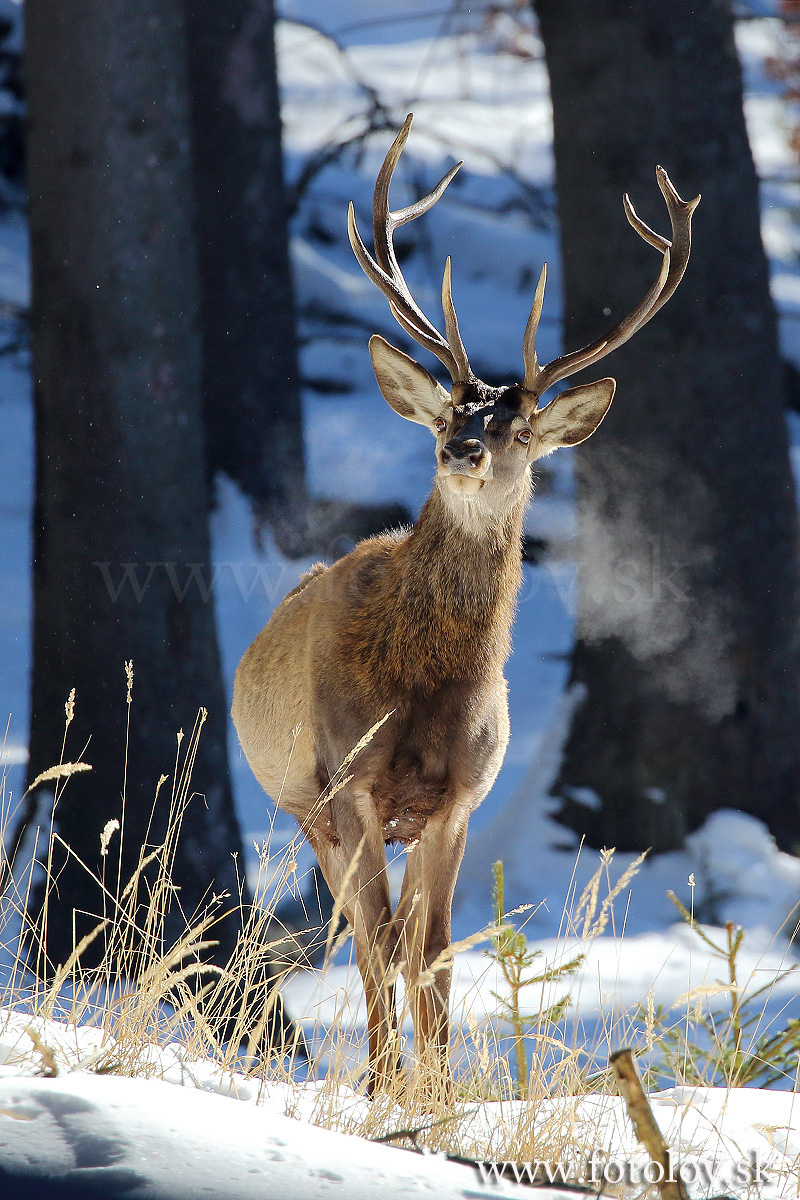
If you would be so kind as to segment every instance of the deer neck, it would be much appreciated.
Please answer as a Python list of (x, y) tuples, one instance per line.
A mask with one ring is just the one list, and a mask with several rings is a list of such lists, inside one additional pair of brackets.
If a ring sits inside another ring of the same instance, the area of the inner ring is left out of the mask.
[(411, 674), (434, 685), (440, 678), (458, 678), (474, 673), (483, 676), (490, 669), (505, 662), (510, 649), (510, 633), (521, 576), (521, 544), (523, 517), (530, 490), (528, 472), (513, 493), (497, 506), (482, 502), (480, 492), (477, 497), (464, 497), (451, 493), (445, 481), (438, 480), (409, 538), (398, 546), (394, 566), (394, 620), (407, 683)]

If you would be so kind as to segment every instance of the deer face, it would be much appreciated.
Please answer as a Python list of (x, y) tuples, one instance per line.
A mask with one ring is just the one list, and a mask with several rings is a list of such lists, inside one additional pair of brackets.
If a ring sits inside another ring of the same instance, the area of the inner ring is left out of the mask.
[(474, 384), (454, 386), (449, 405), (436, 419), (434, 425), (437, 436), (437, 474), (451, 491), (464, 495), (474, 495), (487, 488), (492, 491), (512, 492), (526, 470), (529, 460), (528, 453), (532, 432), (512, 389), (491, 389)]
[(450, 393), (420, 365), (376, 334), (370, 341), (370, 352), (376, 377), (385, 399), (399, 415), (428, 427), (436, 438), (437, 477), (451, 492), (465, 496), (491, 496), (496, 500), (515, 495), (530, 463), (561, 446), (575, 445), (591, 435), (607, 412), (614, 394), (614, 380), (606, 379), (561, 393), (543, 409), (536, 409), (536, 397), (520, 384), (495, 389), (475, 379), (454, 385)]

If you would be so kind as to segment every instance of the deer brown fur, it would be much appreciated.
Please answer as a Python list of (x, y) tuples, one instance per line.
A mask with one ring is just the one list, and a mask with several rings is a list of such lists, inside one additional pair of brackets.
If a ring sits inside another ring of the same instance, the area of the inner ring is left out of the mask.
[[(611, 405), (615, 381), (606, 379), (563, 392), (542, 409), (537, 402), (549, 384), (595, 361), (631, 336), (677, 287), (689, 254), (689, 218), (696, 202), (682, 202), (662, 171), (658, 178), (672, 217), (672, 243), (647, 229), (626, 200), (626, 212), (635, 229), (662, 253), (662, 269), (647, 298), (604, 339), (541, 368), (535, 356), (535, 335), (545, 289), (543, 273), (524, 340), (525, 382), (495, 390), (474, 377), (469, 367), (451, 302), (449, 261), (442, 293), (448, 336), (445, 340), (416, 307), (393, 255), (391, 231), (431, 207), (452, 177), (452, 170), (428, 198), (397, 214), (386, 203), (391, 175), (411, 127), (409, 118), (384, 162), (375, 191), (375, 260), (367, 253), (350, 214), (350, 237), (359, 262), (386, 294), (400, 325), (446, 364), (455, 382), (450, 394), (424, 368), (377, 336), (369, 341), (373, 365), (384, 398), (403, 417), (426, 425), (436, 437), (437, 472), (432, 492), (413, 529), (369, 538), (329, 568), (318, 564), (286, 598), (241, 660), (234, 686), (233, 717), (248, 761), (265, 791), (300, 822), (334, 896), (340, 893), (352, 929), (367, 1001), (371, 1088), (382, 1084), (396, 1066), (393, 967), (403, 970), (414, 1021), (418, 1054), (447, 1075), (449, 967), (444, 953), (450, 942), (450, 911), (470, 815), (492, 788), (510, 737), (504, 667), (521, 573), (522, 522), (531, 487), (530, 464), (559, 446), (576, 444), (592, 434)], [(384, 861), (386, 842), (403, 842), (409, 850), (398, 909), (392, 913)], [(345, 786), (329, 787), (346, 756), (382, 718), (386, 718), (348, 766)]]

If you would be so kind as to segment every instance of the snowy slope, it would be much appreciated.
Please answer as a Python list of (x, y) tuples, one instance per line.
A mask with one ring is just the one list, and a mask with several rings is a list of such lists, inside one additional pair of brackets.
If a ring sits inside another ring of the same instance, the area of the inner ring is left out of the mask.
[(61, 1079), (0, 1079), (0, 1192), (5, 1200), (73, 1200), (93, 1196), (180, 1200), (265, 1200), (332, 1200), (372, 1200), (377, 1192), (386, 1197), (437, 1197), (446, 1200), (526, 1194), (525, 1189), (512, 1183), (483, 1185), (475, 1168), (449, 1163), (439, 1156), (420, 1156), (315, 1127), (267, 1109), (187, 1088), (177, 1095), (175, 1088), (163, 1082), (74, 1074)]
[[(44, 1078), (20, 1019), (0, 1011), (0, 1192), (4, 1200), (75, 1199), (92, 1195), (182, 1199), (241, 1200), (266, 1196), (281, 1200), (372, 1197), (377, 1189), (386, 1197), (424, 1196), (477, 1198), (525, 1194), (511, 1180), (486, 1179), (477, 1166), (449, 1162), (440, 1154), (415, 1154), (346, 1132), (366, 1128), (372, 1140), (407, 1126), (407, 1117), (341, 1088), (335, 1093), (321, 1084), (272, 1084), (239, 1075), (216, 1076), (205, 1063), (186, 1062), (172, 1045), (154, 1055), (151, 1078), (121, 1078), (77, 1068), (81, 1056), (98, 1046), (98, 1030), (66, 1031), (55, 1022), (37, 1022), (37, 1034), (54, 1050), (58, 1076)], [(694, 1198), (707, 1197), (722, 1189), (730, 1196), (790, 1197), (796, 1195), (800, 1149), (800, 1114), (795, 1093), (677, 1087), (651, 1095), (653, 1111)], [(573, 1181), (593, 1157), (590, 1183), (615, 1182), (624, 1166), (640, 1177), (648, 1158), (636, 1142), (620, 1098), (597, 1094), (577, 1099), (472, 1103), (461, 1107), (457, 1121), (462, 1155), (477, 1161), (507, 1160), (512, 1138), (522, 1163), (544, 1161), (552, 1173), (559, 1162)], [(540, 1193), (544, 1200), (556, 1200), (567, 1193), (555, 1186)]]
[[(180, 1090), (160, 1080), (125, 1079), (79, 1073), (53, 1079), (22, 1077), (0, 1078), (0, 1176), (3, 1200), (76, 1200), (91, 1196), (226, 1200), (372, 1200), (377, 1191), (388, 1200), (417, 1196), (471, 1200), (530, 1195), (530, 1190), (509, 1180), (484, 1180), (478, 1167), (448, 1162), (442, 1155), (417, 1154), (324, 1129), (281, 1114), (269, 1100), (262, 1106), (189, 1088)], [(764, 1199), (794, 1196), (797, 1185), (796, 1161), (800, 1148), (800, 1127), (794, 1096), (741, 1090), (675, 1089), (652, 1098), (655, 1115), (683, 1162), (692, 1197), (704, 1197), (721, 1184), (731, 1196), (746, 1196), (754, 1189), (747, 1173), (752, 1170)], [(589, 1141), (575, 1148), (587, 1156), (600, 1145), (606, 1154), (596, 1159), (598, 1183), (630, 1161), (640, 1177), (647, 1160), (634, 1144), (620, 1100), (596, 1097), (577, 1116)], [(560, 1200), (572, 1193), (553, 1187), (538, 1190), (542, 1200)], [(482, 1112), (479, 1119), (494, 1121), (499, 1114)]]

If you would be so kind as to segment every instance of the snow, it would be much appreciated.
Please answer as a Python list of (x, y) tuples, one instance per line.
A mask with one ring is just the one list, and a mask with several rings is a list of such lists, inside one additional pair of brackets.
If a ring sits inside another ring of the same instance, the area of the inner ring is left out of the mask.
[(177, 1104), (174, 1089), (164, 1082), (76, 1074), (63, 1079), (0, 1079), (0, 1159), (3, 1165), (3, 1200), (28, 1200), (45, 1195), (80, 1195), (129, 1195), (194, 1200), (200, 1195), (215, 1200), (322, 1200), (338, 1196), (354, 1200), (372, 1200), (377, 1190), (388, 1196), (472, 1198), (520, 1194), (523, 1189), (506, 1184), (481, 1187), (475, 1169), (447, 1162), (439, 1156), (418, 1156), (305, 1124), (275, 1112), (186, 1088)]
[[(484, 1180), (477, 1166), (447, 1161), (443, 1154), (414, 1154), (344, 1132), (371, 1121), (371, 1138), (406, 1127), (402, 1115), (344, 1089), (326, 1089), (324, 1084), (272, 1084), (239, 1075), (214, 1076), (204, 1063), (183, 1062), (179, 1048), (169, 1046), (154, 1054), (152, 1078), (125, 1078), (93, 1073), (80, 1056), (98, 1047), (99, 1030), (67, 1031), (56, 1022), (37, 1022), (37, 1036), (54, 1051), (57, 1077), (37, 1074), (36, 1054), (18, 1016), (0, 1013), (0, 1148), (4, 1199), (101, 1194), (246, 1200), (267, 1195), (278, 1198), (368, 1197), (378, 1188), (387, 1196), (483, 1197), (522, 1194), (512, 1181)], [(750, 1195), (753, 1174), (764, 1199), (795, 1195), (800, 1142), (797, 1094), (741, 1089), (673, 1087), (650, 1095), (653, 1112), (688, 1182), (690, 1197), (710, 1196), (721, 1185), (734, 1197)], [(643, 1170), (648, 1158), (636, 1143), (620, 1098), (596, 1093), (579, 1099), (491, 1102), (461, 1106), (460, 1138), (479, 1161), (505, 1160), (510, 1137), (528, 1146), (526, 1161), (542, 1160), (580, 1169), (593, 1156), (596, 1182), (627, 1164), (634, 1174)], [(555, 1187), (545, 1189), (545, 1200), (557, 1200), (566, 1193)], [(547, 1157), (560, 1144), (559, 1158)]]
[[(689, 992), (718, 983), (722, 967), (683, 923), (675, 923), (658, 932), (598, 937), (588, 943), (576, 937), (530, 940), (530, 947), (541, 950), (547, 966), (557, 966), (583, 950), (586, 961), (576, 980), (558, 987), (534, 985), (522, 991), (521, 1004), (526, 1012), (538, 1012), (568, 990), (572, 997), (572, 1015), (580, 1017), (584, 1031), (592, 1028), (591, 1016), (634, 1011), (651, 990), (656, 1003), (671, 1007)], [(355, 966), (336, 966), (324, 973), (298, 971), (284, 987), (284, 997), (291, 1011), (298, 1014), (307, 1029), (342, 1025), (342, 1014), (350, 1013), (353, 1028), (365, 1028), (365, 1009)], [(468, 1020), (501, 1023), (501, 1007), (496, 995), (504, 990), (499, 968), (478, 951), (460, 954), (456, 959), (451, 1002), (453, 1023), (466, 1025)], [(742, 984), (752, 991), (794, 963), (785, 950), (765, 933), (751, 933), (739, 961)], [(800, 987), (797, 976), (793, 974), (773, 986), (772, 998), (778, 1005), (795, 998)], [(707, 932), (718, 937), (725, 931), (706, 925)]]
[[(0, 426), (4, 433), (0, 440), (0, 533), (3, 539), (0, 560), (0, 711), (4, 737), (0, 735), (0, 762), (18, 767), (11, 777), (14, 784), (22, 777), (21, 767), (27, 761), (28, 679), (30, 656), (30, 527), (33, 496), (33, 416), (30, 399), (30, 380), (26, 362), (21, 355), (2, 355), (0, 359)], [(1, 310), (4, 304), (26, 307), (28, 300), (28, 266), (26, 229), (20, 217), (12, 215), (0, 222), (0, 337), (4, 343), (12, 334)]]

